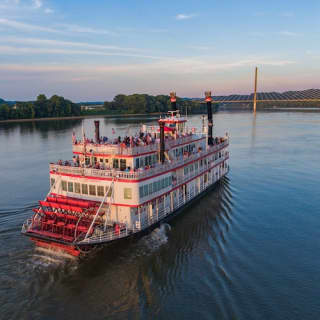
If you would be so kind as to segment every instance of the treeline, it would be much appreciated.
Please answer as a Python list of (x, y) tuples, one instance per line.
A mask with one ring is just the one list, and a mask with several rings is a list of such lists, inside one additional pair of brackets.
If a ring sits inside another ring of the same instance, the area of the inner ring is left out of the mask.
[(53, 117), (76, 116), (81, 115), (80, 106), (60, 96), (54, 95), (48, 100), (44, 94), (40, 94), (36, 101), (26, 102), (16, 102), (15, 106), (10, 106), (4, 102), (0, 103), (0, 120), (15, 119), (29, 119), (38, 118)]
[[(104, 102), (104, 109), (107, 114), (119, 114), (123, 113), (130, 114), (166, 112), (171, 109), (170, 97), (166, 95), (161, 95), (153, 96), (145, 94), (135, 94), (129, 95), (119, 94), (114, 97), (113, 101), (108, 101)], [(182, 99), (177, 97), (177, 107), (183, 114), (187, 111), (190, 115), (190, 113), (202, 113), (206, 111), (206, 105), (187, 99)]]

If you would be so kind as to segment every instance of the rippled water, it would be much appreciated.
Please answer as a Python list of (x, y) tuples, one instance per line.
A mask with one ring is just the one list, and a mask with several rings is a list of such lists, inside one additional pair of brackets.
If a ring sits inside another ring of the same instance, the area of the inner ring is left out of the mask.
[[(226, 130), (231, 134), (230, 157), (231, 172), (210, 193), (187, 209), (169, 225), (164, 225), (137, 241), (110, 247), (80, 263), (63, 255), (57, 256), (50, 251), (35, 249), (28, 239), (20, 235), (21, 223), (30, 215), (38, 200), (44, 198), (48, 190), (48, 161), (71, 158), (71, 134), (73, 129), (80, 135), (82, 122), (78, 120), (0, 124), (0, 295), (0, 319), (195, 319), (318, 319), (320, 310), (319, 298), (320, 294), (320, 230), (320, 163), (320, 113), (291, 113), (259, 113), (255, 119), (250, 113), (219, 113), (215, 115), (215, 131), (222, 135)], [(117, 132), (132, 134), (144, 119), (102, 119), (102, 133), (110, 135), (114, 127)], [(93, 121), (88, 119), (84, 122), (87, 133), (93, 130)], [(190, 117), (192, 124), (200, 127), (200, 117)], [(156, 119), (149, 119), (150, 124)]]

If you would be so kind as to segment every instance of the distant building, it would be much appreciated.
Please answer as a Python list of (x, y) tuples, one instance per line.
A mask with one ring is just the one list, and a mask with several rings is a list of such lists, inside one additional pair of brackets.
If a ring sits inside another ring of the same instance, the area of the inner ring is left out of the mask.
[(82, 105), (80, 106), (81, 110), (96, 110), (103, 109), (103, 105), (99, 104), (101, 105)]

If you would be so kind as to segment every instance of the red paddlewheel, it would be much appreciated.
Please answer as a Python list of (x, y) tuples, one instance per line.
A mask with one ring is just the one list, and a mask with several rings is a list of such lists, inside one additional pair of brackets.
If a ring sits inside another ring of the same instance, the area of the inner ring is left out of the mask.
[(62, 244), (54, 242), (50, 242), (39, 240), (40, 239), (31, 238), (32, 242), (33, 240), (37, 246), (47, 248), (45, 249), (59, 250), (67, 253), (73, 256), (77, 257), (80, 255), (80, 251), (73, 246), (69, 246)]

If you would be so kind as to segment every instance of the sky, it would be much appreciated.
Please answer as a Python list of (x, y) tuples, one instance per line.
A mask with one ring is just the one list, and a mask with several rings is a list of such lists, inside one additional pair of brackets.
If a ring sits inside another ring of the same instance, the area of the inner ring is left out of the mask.
[(220, 1), (214, 0), (181, 1), (129, 0), (114, 1), (100, 0), (0, 0), (0, 97), (6, 100), (33, 100), (41, 93), (51, 96), (57, 94), (74, 101), (99, 101), (112, 100), (116, 94), (146, 93), (151, 94), (166, 94), (175, 90), (180, 97), (202, 97), (205, 90), (211, 90), (214, 95), (247, 94), (253, 92), (254, 69), (256, 65), (259, 69), (258, 91), (280, 91), (319, 88), (320, 62), (320, 0), (263, 1), (231, 0)]

